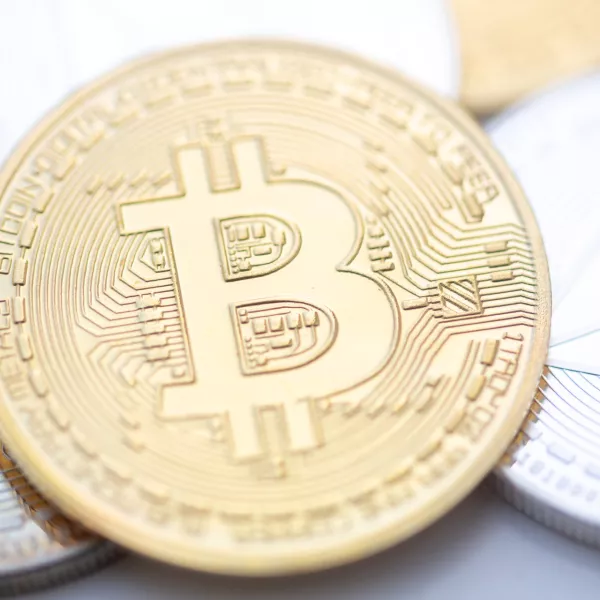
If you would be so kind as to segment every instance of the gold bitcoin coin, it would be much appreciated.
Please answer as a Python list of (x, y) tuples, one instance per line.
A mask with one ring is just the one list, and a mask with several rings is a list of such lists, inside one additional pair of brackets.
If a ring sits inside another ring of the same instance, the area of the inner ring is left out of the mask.
[(452, 0), (462, 50), (463, 78), (461, 96), (466, 105), (478, 114), (489, 114), (540, 88), (560, 79), (600, 66), (600, 3), (596, 0), (505, 0), (498, 2), (486, 2), (479, 0)]
[(78, 93), (33, 132), (2, 171), (0, 185), (1, 432), (28, 474), (62, 509), (92, 529), (141, 553), (188, 567), (240, 574), (272, 574), (321, 569), (375, 552), (422, 529), (462, 499), (493, 466), (518, 429), (536, 389), (547, 349), (549, 298), (547, 267), (538, 231), (522, 193), (478, 126), (456, 107), (416, 87), (394, 73), (347, 55), (301, 44), (259, 41), (215, 44), (168, 53), (135, 63)]

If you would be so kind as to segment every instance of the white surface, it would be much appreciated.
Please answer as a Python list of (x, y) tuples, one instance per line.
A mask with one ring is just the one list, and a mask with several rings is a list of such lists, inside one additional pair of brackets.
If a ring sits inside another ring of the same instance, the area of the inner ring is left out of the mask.
[(409, 76), (445, 95), (457, 96), (459, 80), (459, 59), (455, 35), (444, 0), (373, 0), (357, 3), (340, 0), (305, 0), (301, 1), (261, 0), (51, 0), (0, 0), (0, 162), (28, 129), (45, 113), (73, 89), (130, 59), (146, 53), (174, 46), (242, 36), (275, 36), (317, 42), (348, 50), (397, 68)]
[(547, 364), (558, 367), (600, 375), (600, 332), (593, 332), (574, 339), (551, 347), (549, 353), (547, 360)]
[(211, 576), (179, 570), (135, 557), (129, 558), (88, 579), (44, 593), (22, 597), (33, 600), (329, 600), (505, 600), (509, 598), (544, 600), (598, 600), (600, 587), (600, 552), (577, 544), (539, 525), (516, 511), (483, 487), (446, 517), (416, 537), (384, 553), (346, 567), (319, 574), (275, 579), (252, 580)]

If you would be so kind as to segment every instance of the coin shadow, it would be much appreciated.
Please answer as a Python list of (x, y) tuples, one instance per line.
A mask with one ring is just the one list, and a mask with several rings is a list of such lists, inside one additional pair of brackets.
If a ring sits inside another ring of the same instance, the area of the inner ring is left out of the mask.
[[(465, 554), (476, 552), (481, 538), (485, 536), (490, 492), (486, 490), (479, 490), (441, 520), (414, 537), (383, 552), (348, 565), (317, 573), (273, 578), (238, 578), (196, 573), (152, 563), (142, 558), (129, 558), (128, 577), (142, 580), (149, 569), (161, 571), (160, 577), (152, 575), (154, 579), (170, 589), (169, 598), (173, 600), (187, 600), (192, 598), (209, 598), (213, 600), (236, 600), (240, 598), (255, 600), (284, 597), (288, 600), (342, 598), (354, 600), (369, 598), (386, 599), (398, 598), (398, 592), (407, 593), (418, 588), (422, 591), (423, 582), (436, 573), (436, 579), (444, 577), (444, 571), (453, 569), (457, 561), (465, 560)], [(179, 595), (173, 592), (181, 590)]]
[(104, 600), (108, 598), (122, 600), (305, 600), (398, 600), (402, 598), (424, 600), (479, 600), (483, 597), (490, 600), (520, 597), (524, 590), (535, 590), (549, 600), (575, 596), (580, 600), (596, 600), (600, 582), (600, 552), (572, 541), (524, 516), (506, 503), (487, 485), (483, 485), (446, 516), (413, 538), (373, 557), (345, 566), (314, 574), (262, 579), (228, 577), (204, 574), (172, 567), (137, 556), (131, 556), (98, 574), (67, 586), (37, 595), (27, 596), (33, 600)]

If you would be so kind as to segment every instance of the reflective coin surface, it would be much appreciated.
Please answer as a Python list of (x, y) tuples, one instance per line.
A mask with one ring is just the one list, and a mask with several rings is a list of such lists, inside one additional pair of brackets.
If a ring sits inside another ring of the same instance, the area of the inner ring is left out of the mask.
[(47, 587), (75, 579), (102, 567), (118, 557), (120, 553), (112, 544), (99, 538), (62, 515), (52, 506), (29, 484), (4, 447), (0, 447), (0, 597), (9, 596)]
[(548, 342), (549, 288), (547, 267), (539, 233), (522, 193), (478, 126), (455, 106), (417, 88), (394, 73), (351, 56), (306, 45), (257, 41), (216, 44), (167, 53), (133, 64), (80, 92), (34, 130), (6, 166), (0, 179), (2, 326), (0, 423), (7, 443), (34, 482), (66, 512), (105, 536), (145, 554), (188, 567), (240, 574), (275, 574), (320, 569), (370, 554), (417, 532), (456, 504), (491, 469), (518, 430), (539, 381)]
[(595, 0), (504, 0), (500, 2), (487, 2), (479, 0), (452, 0), (462, 55), (462, 71), (461, 98), (470, 109), (480, 114), (490, 114), (544, 86), (600, 65), (600, 3)]

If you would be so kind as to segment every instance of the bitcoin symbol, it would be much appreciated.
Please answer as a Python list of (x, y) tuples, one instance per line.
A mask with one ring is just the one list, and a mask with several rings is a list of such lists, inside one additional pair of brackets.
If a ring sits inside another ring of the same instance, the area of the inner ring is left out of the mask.
[[(349, 251), (353, 257), (363, 232), (357, 208), (339, 193), (310, 174), (273, 181), (269, 179), (259, 142), (245, 140), (234, 144), (233, 163), (237, 173), (229, 179), (240, 183), (225, 189), (213, 189), (207, 149), (190, 147), (180, 150), (177, 158), (182, 194), (178, 197), (126, 202), (118, 207), (120, 231), (126, 234), (165, 228), (174, 254), (174, 274), (181, 298), (193, 371), (185, 381), (163, 387), (158, 412), (164, 418), (188, 418), (226, 413), (232, 433), (234, 455), (241, 459), (263, 454), (260, 427), (260, 410), (283, 406), (290, 450), (301, 451), (319, 446), (320, 438), (314, 399), (347, 387), (369, 376), (383, 356), (361, 356), (360, 349), (352, 346), (352, 340), (367, 339), (362, 305), (386, 307), (390, 318), (389, 331), (393, 330), (391, 310), (372, 279), (359, 276), (342, 262)], [(330, 375), (332, 364), (349, 364), (335, 382)], [(204, 309), (208, 298), (217, 310)], [(344, 343), (335, 342), (338, 334)]]
[(272, 215), (257, 215), (252, 216), (229, 218), (215, 221), (217, 236), (220, 242), (221, 260), (225, 281), (230, 281), (269, 274), (281, 268), (291, 261), (299, 252), (301, 236), (298, 227)]

